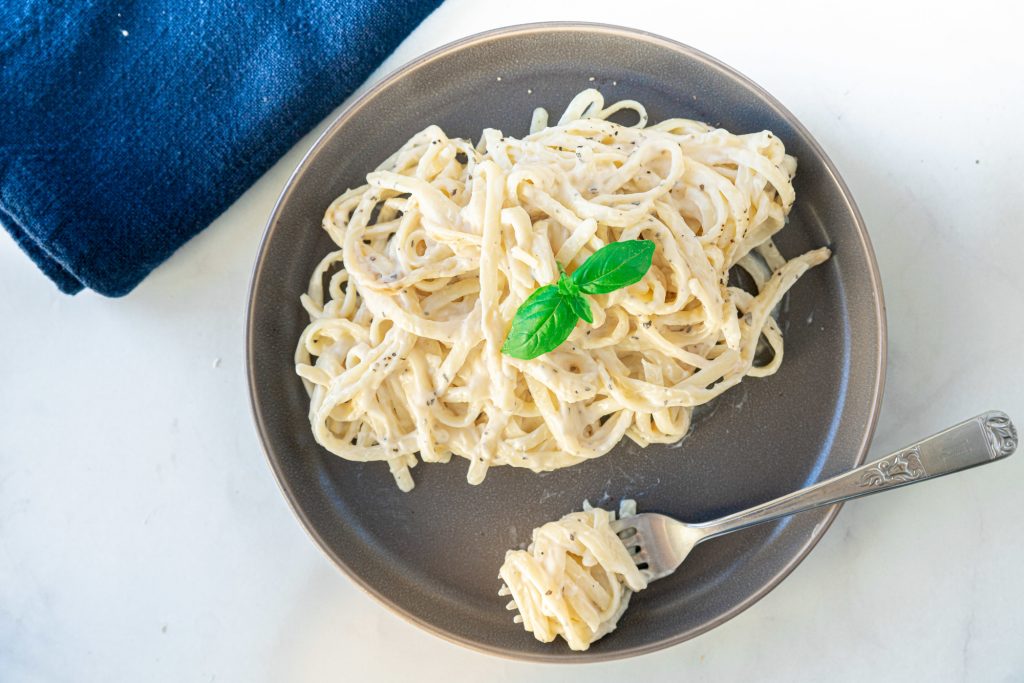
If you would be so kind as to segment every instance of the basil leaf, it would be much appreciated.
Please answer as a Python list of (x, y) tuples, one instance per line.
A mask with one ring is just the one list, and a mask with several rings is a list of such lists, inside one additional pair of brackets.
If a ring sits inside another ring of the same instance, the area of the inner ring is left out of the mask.
[(578, 294), (566, 298), (570, 306), (575, 314), (589, 324), (593, 324), (593, 318), (590, 304), (587, 298)]
[(528, 297), (516, 312), (511, 328), (502, 347), (502, 353), (520, 359), (529, 360), (555, 349), (570, 335), (579, 317), (570, 302), (571, 297), (565, 297), (556, 285), (547, 285), (536, 290)]
[(640, 281), (652, 264), (655, 247), (654, 242), (642, 240), (628, 240), (604, 246), (589, 257), (571, 276), (567, 276), (561, 263), (557, 264), (560, 275), (557, 283), (539, 288), (528, 297), (516, 312), (511, 328), (502, 347), (502, 352), (516, 358), (528, 360), (553, 350), (566, 340), (580, 318), (592, 324), (593, 318), (590, 302), (583, 294), (605, 294)]
[(606, 245), (594, 253), (572, 274), (571, 278), (581, 291), (587, 294), (605, 294), (639, 282), (651, 266), (656, 245), (650, 240), (627, 240)]
[(577, 284), (562, 271), (559, 279), (556, 285), (560, 293), (567, 298), (573, 298), (580, 297), (580, 289)]

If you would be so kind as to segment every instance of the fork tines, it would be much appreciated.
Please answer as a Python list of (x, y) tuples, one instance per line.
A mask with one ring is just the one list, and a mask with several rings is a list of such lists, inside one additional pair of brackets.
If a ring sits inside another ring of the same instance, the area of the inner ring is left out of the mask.
[[(511, 591), (507, 585), (503, 582), (498, 592), (498, 596), (511, 596)], [(518, 608), (516, 604), (515, 600), (510, 600), (506, 605), (506, 609), (509, 611), (517, 611)], [(513, 623), (519, 624), (523, 622), (523, 618), (521, 614), (516, 614), (513, 619)]]

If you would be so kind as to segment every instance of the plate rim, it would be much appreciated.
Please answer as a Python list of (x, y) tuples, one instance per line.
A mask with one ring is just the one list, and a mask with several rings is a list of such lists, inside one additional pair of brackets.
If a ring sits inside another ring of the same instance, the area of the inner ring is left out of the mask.
[(263, 269), (268, 244), (283, 207), (294, 191), (297, 179), (321, 150), (324, 143), (382, 91), (424, 65), (458, 51), (499, 37), (550, 32), (596, 32), (647, 42), (678, 52), (723, 72), (762, 97), (774, 111), (806, 139), (812, 151), (821, 159), (828, 174), (839, 189), (843, 201), (852, 216), (858, 239), (867, 258), (869, 279), (878, 327), (875, 344), (878, 351), (868, 420), (855, 457), (856, 467), (864, 462), (877, 426), (885, 384), (888, 352), (886, 310), (878, 264), (863, 217), (846, 183), (821, 145), (795, 115), (770, 93), (744, 74), (705, 52), (676, 40), (640, 29), (600, 22), (546, 21), (510, 25), (472, 34), (430, 50), (401, 65), (347, 105), (312, 143), (286, 182), (269, 216), (259, 243), (250, 276), (244, 323), (244, 345), (245, 369), (250, 409), (261, 447), (278, 487), (301, 526), (320, 551), (356, 585), (377, 602), (407, 622), (443, 640), (481, 653), (515, 661), (572, 664), (613, 661), (655, 652), (702, 635), (744, 612), (778, 586), (802, 562), (831, 526), (843, 504), (839, 503), (827, 508), (825, 519), (815, 527), (807, 541), (791, 559), (750, 596), (714, 619), (681, 633), (646, 644), (609, 652), (588, 651), (567, 656), (559, 651), (541, 654), (490, 646), (455, 635), (408, 611), (365, 581), (331, 550), (314, 528), (285, 479), (270, 446), (266, 425), (257, 405), (254, 353), (255, 294)]

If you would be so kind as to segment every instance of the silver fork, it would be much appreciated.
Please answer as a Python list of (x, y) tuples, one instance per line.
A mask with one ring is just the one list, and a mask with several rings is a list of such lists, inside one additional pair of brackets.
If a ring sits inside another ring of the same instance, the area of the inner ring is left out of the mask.
[(633, 556), (636, 563), (649, 582), (672, 574), (697, 544), (714, 537), (804, 511), (850, 499), (908, 485), (996, 461), (1012, 454), (1019, 443), (1016, 428), (1004, 412), (990, 411), (958, 424), (928, 438), (846, 473), (737, 513), (704, 523), (687, 524), (661, 514), (643, 513), (613, 522), (612, 526)]

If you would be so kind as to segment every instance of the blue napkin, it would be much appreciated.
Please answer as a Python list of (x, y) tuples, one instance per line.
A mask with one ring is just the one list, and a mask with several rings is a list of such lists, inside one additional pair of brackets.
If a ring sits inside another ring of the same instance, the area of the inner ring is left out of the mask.
[(66, 3), (30, 0), (0, 2), (0, 221), (41, 270), (68, 294), (88, 287), (108, 296), (124, 295), (193, 235), (207, 226), (275, 161), (359, 85), (441, 0), (316, 0), (245, 2), (222, 0), (102, 0)]

